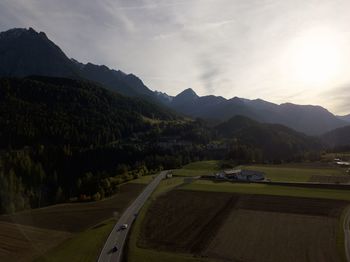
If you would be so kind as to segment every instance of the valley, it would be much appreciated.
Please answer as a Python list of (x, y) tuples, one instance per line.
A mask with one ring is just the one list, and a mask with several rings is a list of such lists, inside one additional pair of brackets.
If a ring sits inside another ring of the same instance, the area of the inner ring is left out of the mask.
[[(290, 102), (294, 96), (281, 87), (260, 92), (260, 82), (249, 97), (270, 94), (272, 101), (283, 101), (275, 103), (260, 99), (238, 97), (246, 89), (232, 82), (225, 92), (227, 97), (216, 95), (216, 86), (239, 76), (234, 74), (213, 83), (212, 78), (220, 76), (226, 63), (219, 66), (201, 59), (205, 56), (196, 45), (196, 60), (194, 64), (180, 64), (188, 73), (170, 77), (174, 68), (169, 71), (153, 60), (157, 52), (150, 53), (152, 60), (138, 59), (148, 51), (138, 47), (144, 43), (138, 39), (141, 33), (124, 12), (146, 13), (151, 10), (156, 11), (151, 17), (157, 17), (157, 28), (166, 20), (156, 12), (160, 6), (148, 4), (114, 8), (112, 2), (102, 9), (118, 14), (118, 19), (128, 27), (125, 32), (112, 35), (122, 41), (115, 46), (121, 49), (132, 46), (122, 38), (132, 31), (137, 42), (137, 52), (124, 52), (131, 56), (116, 62), (135, 62), (136, 67), (124, 67), (141, 74), (145, 82), (133, 73), (89, 62), (90, 57), (80, 56), (82, 62), (68, 56), (46, 33), (30, 28), (13, 28), (0, 33), (0, 261), (58, 262), (62, 261), (189, 262), (295, 262), (336, 262), (349, 261), (350, 181), (350, 126), (347, 103), (340, 103), (347, 93), (346, 86), (338, 96), (337, 88), (326, 98), (334, 101), (333, 112), (320, 105), (299, 104)], [(112, 63), (114, 52), (109, 52), (107, 61), (96, 57), (110, 47), (106, 38), (101, 46), (89, 51), (84, 49), (93, 44), (85, 42), (80, 49), (100, 61)], [(145, 84), (153, 81), (161, 83), (165, 78), (170, 85), (181, 84), (173, 95), (151, 89)], [(156, 43), (177, 36), (168, 30), (147, 35), (153, 42), (147, 46), (162, 47)], [(191, 88), (184, 89), (187, 75), (199, 75), (198, 94)], [(180, 18), (175, 24), (184, 35), (197, 30), (195, 24), (187, 27)], [(205, 24), (204, 31), (228, 26), (235, 21), (231, 20)], [(162, 62), (174, 52), (169, 49), (162, 56)], [(163, 5), (175, 9), (188, 3)], [(112, 20), (102, 23), (111, 30), (119, 27), (109, 26)], [(81, 41), (82, 33), (73, 37), (74, 41)], [(73, 53), (69, 48), (72, 44), (63, 44), (69, 54)], [(95, 17), (80, 16), (84, 22)], [(150, 70), (155, 64), (160, 68), (157, 72)], [(249, 78), (254, 79), (257, 75), (249, 71)], [(295, 80), (282, 84), (299, 83)], [(72, 18), (68, 12), (63, 15)]]
[[(184, 183), (169, 191), (154, 195), (143, 211), (139, 220), (130, 238), (127, 261), (136, 261), (142, 256), (147, 261), (156, 261), (161, 257), (165, 261), (318, 261), (344, 261), (345, 257), (344, 248), (343, 215), (350, 204), (350, 199), (347, 190), (337, 190), (270, 186), (254, 184), (242, 184), (223, 182), (210, 182), (203, 180), (196, 180), (186, 183), (185, 174), (196, 176), (207, 166), (206, 172), (218, 172), (217, 163), (209, 161), (193, 163), (173, 173), (179, 174)], [(289, 180), (293, 178), (289, 175), (295, 171), (287, 166), (281, 167), (264, 167), (282, 180)], [(311, 176), (309, 171), (318, 172), (309, 165), (298, 165), (298, 171), (305, 171), (305, 175)], [(324, 175), (337, 176), (337, 169), (324, 170)], [(247, 251), (254, 249), (254, 253)], [(205, 171), (203, 175), (208, 175)]]

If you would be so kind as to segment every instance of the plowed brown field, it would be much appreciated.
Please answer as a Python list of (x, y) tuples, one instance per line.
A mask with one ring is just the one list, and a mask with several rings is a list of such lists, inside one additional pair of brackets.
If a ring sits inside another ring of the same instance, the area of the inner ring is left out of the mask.
[(150, 207), (144, 220), (138, 245), (142, 247), (173, 252), (186, 252), (220, 261), (281, 261), (285, 262), (304, 261), (340, 261), (336, 243), (339, 219), (341, 212), (350, 202), (333, 200), (261, 195), (247, 195), (193, 191), (176, 190), (158, 198)]

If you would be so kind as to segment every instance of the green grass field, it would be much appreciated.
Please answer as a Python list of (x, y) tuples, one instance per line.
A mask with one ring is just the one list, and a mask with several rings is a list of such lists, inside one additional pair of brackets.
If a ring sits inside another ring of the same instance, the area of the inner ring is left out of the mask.
[(310, 167), (299, 165), (272, 166), (268, 165), (255, 165), (253, 166), (241, 166), (242, 169), (254, 170), (263, 172), (267, 175), (265, 176), (272, 181), (281, 182), (279, 181), (292, 182), (308, 182), (313, 175), (320, 176), (342, 176), (347, 174), (344, 169), (333, 167), (320, 168), (314, 167)]
[(210, 175), (214, 173), (219, 170), (219, 162), (214, 160), (210, 161), (202, 161), (191, 163), (185, 166), (181, 169), (177, 169), (172, 172), (176, 176), (192, 177), (197, 176), (206, 175)]
[(112, 229), (115, 224), (115, 219), (111, 219), (96, 225), (96, 226), (78, 234), (74, 235), (73, 237), (51, 250), (42, 257), (34, 261), (43, 262), (76, 261), (91, 261), (91, 262), (95, 261), (99, 254), (100, 250), (102, 246)]
[[(177, 188), (189, 190), (251, 194), (258, 194), (303, 197), (333, 199), (346, 200), (350, 201), (350, 195), (347, 191), (312, 188), (305, 188), (281, 186), (277, 186), (261, 184), (240, 184), (225, 182), (215, 182), (204, 180), (195, 180), (191, 183), (186, 183), (186, 177), (189, 177), (212, 174), (219, 170), (218, 161), (203, 161), (190, 164), (181, 169), (174, 170), (175, 177), (171, 179), (163, 180), (142, 209), (132, 229), (129, 240), (127, 253), (129, 262), (136, 262), (140, 261), (151, 262), (161, 261), (168, 262), (183, 261), (188, 262), (211, 261), (207, 258), (194, 257), (188, 254), (162, 252), (150, 249), (140, 248), (137, 244), (142, 224), (147, 210), (152, 202), (160, 195)], [(273, 181), (308, 181), (312, 175), (340, 175), (339, 170), (325, 169), (295, 165), (285, 166), (249, 166), (248, 169), (260, 170), (268, 174)]]
[(194, 190), (216, 192), (228, 192), (232, 193), (253, 194), (277, 195), (286, 196), (318, 198), (345, 200), (350, 201), (350, 194), (348, 191), (344, 190), (322, 189), (318, 188), (309, 188), (282, 186), (262, 184), (231, 183), (229, 182), (216, 182), (205, 180), (198, 180), (191, 184), (185, 185), (181, 188), (188, 190)]
[(154, 178), (157, 175), (146, 175), (148, 176), (143, 176), (139, 178), (129, 181), (128, 183), (146, 184), (150, 183)]

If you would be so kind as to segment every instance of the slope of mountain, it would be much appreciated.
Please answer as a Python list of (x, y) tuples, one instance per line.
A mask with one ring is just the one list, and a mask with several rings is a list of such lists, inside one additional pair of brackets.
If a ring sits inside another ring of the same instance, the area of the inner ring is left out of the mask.
[(172, 108), (187, 115), (195, 117), (199, 117), (207, 119), (217, 119), (221, 121), (225, 121), (236, 115), (242, 115), (261, 122), (282, 124), (301, 132), (311, 135), (319, 135), (335, 128), (341, 127), (346, 125), (345, 121), (341, 120), (325, 109), (319, 106), (301, 105), (297, 105), (289, 103), (278, 105), (260, 99), (252, 100), (235, 97), (228, 100), (222, 97), (208, 96), (200, 97), (192, 90), (191, 94), (187, 89), (173, 99), (169, 106)]
[(29, 77), (27, 78), (0, 78), (0, 85), (0, 132), (0, 143), (1, 147), (43, 144), (53, 144), (58, 145), (65, 144), (78, 145), (103, 144), (130, 136), (132, 133), (146, 131), (150, 125), (144, 121), (143, 117), (169, 120), (177, 117), (153, 104), (137, 98), (128, 98), (86, 81), (46, 77)]
[(162, 104), (167, 105), (173, 100), (173, 97), (163, 92), (158, 91), (154, 91), (155, 96), (156, 95), (158, 102), (159, 100)]
[(105, 66), (100, 66), (89, 63), (88, 64), (79, 66), (81, 67), (80, 74), (83, 78), (100, 83), (109, 89), (116, 91), (121, 94), (128, 96), (146, 96), (153, 97), (153, 92), (147, 88), (139, 78), (132, 74), (126, 74), (118, 69), (118, 71), (110, 69)]
[(282, 125), (276, 124), (259, 123), (258, 122), (243, 116), (235, 116), (229, 120), (216, 126), (215, 128), (220, 136), (236, 141), (236, 143), (249, 146), (252, 148), (260, 149), (264, 155), (265, 159), (275, 160), (276, 159), (286, 159), (308, 151), (318, 150), (322, 148), (322, 144), (320, 140), (316, 138), (307, 136), (303, 134)]
[(298, 131), (313, 135), (318, 135), (331, 130), (335, 128), (341, 127), (346, 125), (345, 121), (340, 121), (337, 117), (324, 108), (319, 106), (303, 105), (297, 105), (289, 103), (280, 104), (280, 108), (279, 112), (282, 117), (277, 123), (280, 123), (288, 126)]
[(350, 114), (342, 116), (337, 116), (338, 118), (342, 120), (350, 123)]
[(329, 146), (336, 147), (341, 147), (345, 146), (350, 147), (350, 125), (340, 128), (338, 128), (327, 133), (322, 136), (322, 138)]
[(27, 29), (13, 29), (0, 33), (0, 76), (11, 77), (22, 77), (34, 75), (72, 78), (77, 79), (87, 79), (101, 84), (107, 88), (127, 96), (139, 96), (151, 98), (156, 97), (151, 90), (146, 87), (139, 78), (131, 74), (126, 74), (120, 71), (112, 70), (105, 66), (100, 66), (89, 63), (85, 65), (73, 59), (69, 59), (60, 48), (47, 38), (46, 34), (42, 32), (38, 33), (33, 28)]
[(78, 77), (78, 70), (62, 51), (62, 50), (51, 41), (47, 37), (44, 32), (38, 33), (31, 28), (29, 29), (12, 29), (8, 31), (0, 33), (0, 76), (16, 76), (21, 77), (31, 75), (41, 75), (63, 77)]

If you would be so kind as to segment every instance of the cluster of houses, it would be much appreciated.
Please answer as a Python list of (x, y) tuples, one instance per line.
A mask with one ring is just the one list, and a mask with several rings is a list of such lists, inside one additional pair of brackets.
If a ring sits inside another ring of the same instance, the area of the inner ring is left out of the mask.
[(242, 181), (264, 181), (265, 179), (265, 175), (263, 172), (250, 170), (232, 169), (228, 170), (224, 170), (220, 172), (215, 174), (215, 178), (219, 180), (223, 180)]

